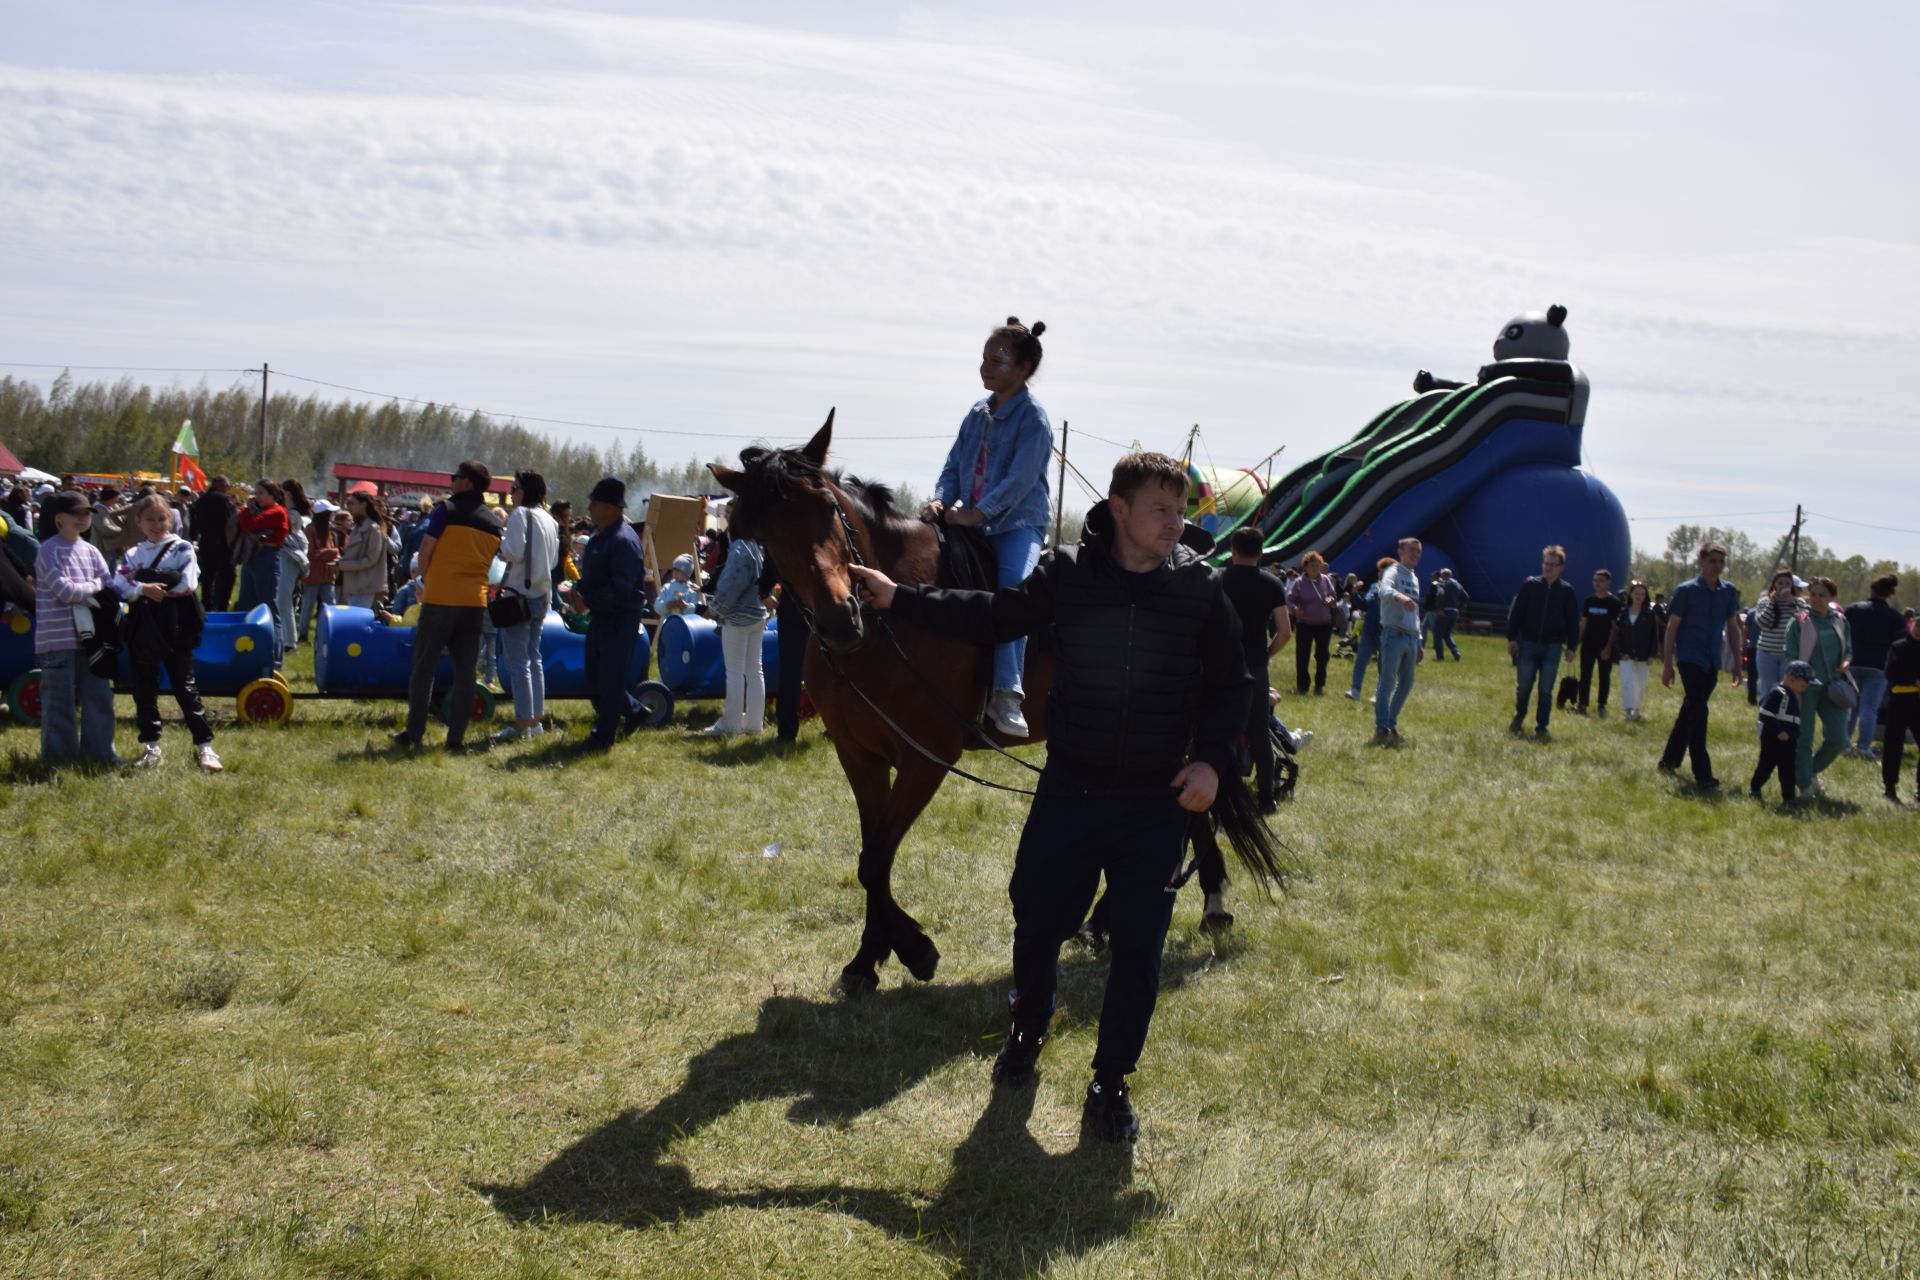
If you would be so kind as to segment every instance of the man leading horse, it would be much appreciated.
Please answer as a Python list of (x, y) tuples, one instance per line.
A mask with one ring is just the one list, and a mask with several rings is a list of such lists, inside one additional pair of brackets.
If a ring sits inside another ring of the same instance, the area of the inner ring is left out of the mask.
[(1110, 966), (1086, 1106), (1086, 1121), (1103, 1140), (1132, 1141), (1139, 1129), (1125, 1078), (1138, 1066), (1157, 996), (1163, 947), (1174, 904), (1189, 816), (1212, 808), (1225, 780), (1250, 816), (1252, 803), (1234, 772), (1234, 749), (1256, 689), (1240, 651), (1239, 627), (1217, 577), (1199, 556), (1181, 545), (1188, 478), (1181, 463), (1158, 453), (1135, 453), (1115, 465), (1107, 502), (1090, 515), (1083, 544), (1048, 555), (1024, 583), (989, 593), (897, 584), (881, 571), (856, 564), (849, 569), (866, 604), (928, 628), (992, 644), (1045, 631), (1053, 636), (1057, 666), (1047, 712), (1052, 744), (1021, 839), (1009, 890), (1015, 914), (1012, 1027), (993, 1068), (996, 1082), (1011, 1089), (1029, 1085), (1054, 1012), (1059, 950), (1085, 919), (1103, 874), (1111, 894)]

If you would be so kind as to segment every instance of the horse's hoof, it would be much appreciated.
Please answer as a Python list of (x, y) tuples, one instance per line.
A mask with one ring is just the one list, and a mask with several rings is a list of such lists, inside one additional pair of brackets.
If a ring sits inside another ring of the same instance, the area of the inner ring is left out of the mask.
[(836, 988), (840, 995), (849, 999), (855, 999), (877, 992), (879, 985), (879, 980), (876, 971), (870, 968), (864, 969), (848, 966), (842, 970)]
[(1235, 921), (1234, 915), (1230, 912), (1223, 910), (1205, 913), (1201, 922), (1201, 928), (1203, 932), (1212, 933), (1222, 933), (1231, 929)]
[(934, 978), (940, 957), (939, 951), (930, 938), (923, 934), (918, 934), (903, 946), (896, 947), (895, 952), (903, 965), (916, 980), (928, 982)]
[(1097, 956), (1105, 950), (1106, 942), (1105, 935), (1089, 927), (1083, 927), (1070, 939), (1074, 944)]

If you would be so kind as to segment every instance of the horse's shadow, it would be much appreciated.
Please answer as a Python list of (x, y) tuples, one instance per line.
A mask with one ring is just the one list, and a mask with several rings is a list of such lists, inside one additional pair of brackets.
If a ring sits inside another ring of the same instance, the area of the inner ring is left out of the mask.
[[(716, 1042), (693, 1059), (679, 1088), (649, 1108), (622, 1113), (571, 1145), (517, 1185), (475, 1185), (501, 1214), (527, 1224), (573, 1219), (646, 1229), (730, 1207), (822, 1207), (856, 1217), (899, 1238), (937, 1248), (961, 1261), (963, 1273), (1030, 1270), (1056, 1254), (1078, 1253), (1125, 1233), (1133, 1222), (1158, 1210), (1153, 1195), (1131, 1190), (1131, 1151), (1083, 1134), (1072, 1152), (1050, 1155), (1027, 1131), (1035, 1090), (993, 1089), (990, 1103), (954, 1152), (950, 1177), (929, 1202), (909, 1189), (865, 1188), (826, 1182), (719, 1191), (700, 1186), (668, 1152), (742, 1105), (793, 1097), (788, 1116), (796, 1125), (844, 1125), (899, 1098), (952, 1061), (974, 1056), (982, 1074), (1006, 1024), (1005, 979), (959, 984), (905, 985), (847, 1002), (776, 994), (762, 1003), (755, 1029)], [(1060, 1024), (1099, 1007), (1105, 965), (1067, 963), (1060, 974)], [(1163, 975), (1163, 995), (1215, 961), (1208, 943), (1200, 941), (1169, 950)], [(1079, 1074), (1081, 1067), (1055, 1052), (1041, 1070)]]

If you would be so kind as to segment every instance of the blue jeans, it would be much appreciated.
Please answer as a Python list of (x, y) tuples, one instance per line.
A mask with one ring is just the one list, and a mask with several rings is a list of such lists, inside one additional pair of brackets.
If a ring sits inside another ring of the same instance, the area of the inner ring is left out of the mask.
[(239, 600), (236, 608), (243, 614), (260, 604), (267, 605), (275, 620), (275, 666), (279, 665), (282, 655), (283, 638), (278, 624), (280, 605), (280, 557), (279, 552), (270, 548), (259, 551), (241, 567)]
[(1458, 616), (1458, 610), (1435, 610), (1427, 614), (1432, 633), (1434, 651), (1437, 659), (1442, 656), (1442, 646), (1456, 659), (1460, 659), (1460, 651), (1453, 638)]
[(87, 758), (108, 765), (120, 763), (114, 748), (114, 696), (110, 682), (91, 673), (83, 653), (75, 649), (38, 654), (42, 678), (41, 757), (50, 764)]
[(1373, 662), (1378, 653), (1378, 641), (1363, 627), (1356, 648), (1351, 687), (1352, 692), (1357, 700), (1362, 690), (1364, 679), (1368, 666)]
[(363, 594), (355, 594), (347, 596), (345, 604), (349, 607), (372, 609), (376, 598), (375, 593), (367, 593)]
[(1417, 634), (1397, 628), (1383, 628), (1381, 640), (1381, 669), (1375, 703), (1376, 730), (1396, 730), (1399, 716), (1414, 683), (1416, 665), (1421, 649), (1421, 639)]
[(1757, 677), (1755, 682), (1762, 697), (1782, 680), (1787, 659), (1783, 653), (1771, 653), (1763, 649), (1756, 649), (1755, 662)]
[(302, 573), (283, 551), (279, 557), (280, 563), (276, 597), (277, 601), (276, 616), (279, 650), (283, 652), (296, 643), (296, 611)]
[[(996, 532), (987, 538), (997, 557), (996, 585), (1000, 587), (1016, 586), (1025, 581), (1036, 567), (1044, 541), (1045, 531), (1040, 528), (1022, 528)], [(1022, 692), (1026, 639), (1021, 639), (996, 646), (994, 654), (993, 689)]]
[(1538, 686), (1536, 725), (1544, 730), (1549, 724), (1553, 702), (1554, 688), (1563, 654), (1563, 644), (1520, 641), (1516, 658), (1517, 680), (1515, 704), (1515, 716), (1524, 718), (1536, 681)]
[(303, 643), (308, 640), (313, 622), (321, 605), (331, 605), (334, 601), (335, 586), (331, 584), (304, 584), (300, 585), (297, 609), (297, 630), (298, 640)]
[(526, 622), (499, 630), (500, 641), (503, 652), (501, 675), (510, 688), (516, 722), (538, 721), (544, 714), (544, 669), (539, 644), (541, 629), (548, 610), (548, 596), (527, 596), (530, 616)]
[(1888, 689), (1888, 681), (1884, 671), (1854, 666), (1851, 670), (1859, 686), (1859, 700), (1849, 715), (1848, 738), (1856, 742), (1860, 751), (1872, 751), (1880, 710)]

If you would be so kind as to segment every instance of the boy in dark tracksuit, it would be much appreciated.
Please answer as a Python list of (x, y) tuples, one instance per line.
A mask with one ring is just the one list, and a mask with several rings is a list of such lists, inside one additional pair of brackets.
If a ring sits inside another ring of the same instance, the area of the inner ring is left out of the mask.
[(1758, 712), (1759, 760), (1750, 785), (1750, 792), (1756, 799), (1761, 798), (1766, 780), (1777, 771), (1784, 803), (1791, 805), (1796, 802), (1796, 753), (1800, 730), (1801, 695), (1816, 682), (1811, 665), (1803, 660), (1788, 663), (1781, 681), (1762, 698)]
[(1090, 512), (1082, 545), (1049, 554), (1023, 584), (989, 593), (900, 585), (865, 567), (852, 568), (865, 601), (924, 627), (993, 643), (1042, 631), (1053, 637), (1057, 680), (1048, 701), (1050, 752), (1018, 847), (1009, 892), (1014, 912), (1012, 1028), (994, 1065), (995, 1082), (1011, 1088), (1029, 1083), (1053, 1013), (1059, 950), (1084, 921), (1103, 873), (1108, 885), (1110, 966), (1086, 1106), (1086, 1124), (1102, 1140), (1130, 1141), (1139, 1129), (1125, 1083), (1145, 1045), (1190, 817), (1211, 807), (1222, 780), (1231, 777), (1235, 747), (1255, 691), (1241, 651), (1241, 628), (1218, 578), (1199, 556), (1182, 546), (1187, 478), (1182, 464), (1158, 454), (1134, 454), (1116, 464), (1108, 500)]
[[(1889, 647), (1884, 671), (1888, 686), (1886, 710), (1879, 722), (1884, 732), (1881, 760), (1885, 793), (1888, 799), (1898, 802), (1898, 783), (1908, 732), (1920, 735), (1920, 636), (1910, 623), (1907, 634)], [(1920, 804), (1920, 769), (1916, 769), (1915, 801)]]

